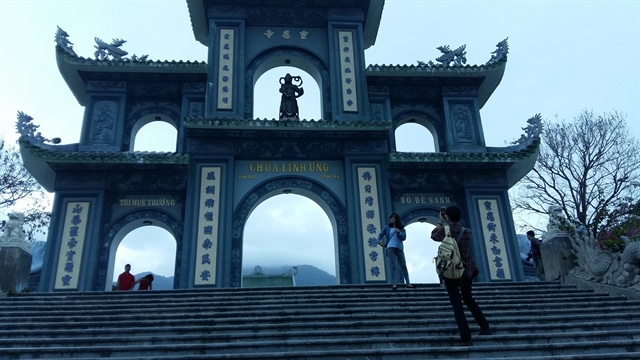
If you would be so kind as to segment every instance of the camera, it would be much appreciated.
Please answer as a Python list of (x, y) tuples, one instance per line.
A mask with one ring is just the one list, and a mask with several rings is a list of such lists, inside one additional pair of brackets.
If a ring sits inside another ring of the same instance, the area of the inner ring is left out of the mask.
[(443, 218), (446, 214), (446, 207), (445, 209), (444, 207), (440, 209), (440, 214)]

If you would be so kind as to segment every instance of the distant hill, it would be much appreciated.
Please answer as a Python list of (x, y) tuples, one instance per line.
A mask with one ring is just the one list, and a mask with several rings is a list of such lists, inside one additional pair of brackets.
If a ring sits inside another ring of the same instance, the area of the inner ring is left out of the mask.
[[(298, 271), (294, 278), (296, 286), (311, 286), (334, 285), (336, 284), (336, 277), (327, 273), (327, 272), (311, 265), (298, 265)], [(277, 275), (291, 272), (293, 266), (281, 266), (279, 267), (262, 267), (262, 271), (267, 275)], [(254, 268), (245, 268), (243, 271), (243, 275), (249, 275), (253, 273)]]
[[(311, 286), (336, 285), (336, 277), (326, 272), (311, 265), (298, 265), (298, 271), (295, 277), (295, 282), (296, 286)], [(169, 290), (173, 289), (173, 284), (174, 276), (167, 277), (149, 272), (143, 272), (133, 275), (136, 280), (150, 273), (154, 275), (153, 290)], [(293, 266), (281, 266), (279, 267), (262, 267), (263, 272), (267, 275), (277, 275), (290, 272)], [(242, 270), (244, 275), (248, 275), (253, 273), (254, 268), (246, 268)], [(137, 290), (138, 285), (137, 284), (133, 290)], [(117, 282), (113, 282), (114, 287)]]

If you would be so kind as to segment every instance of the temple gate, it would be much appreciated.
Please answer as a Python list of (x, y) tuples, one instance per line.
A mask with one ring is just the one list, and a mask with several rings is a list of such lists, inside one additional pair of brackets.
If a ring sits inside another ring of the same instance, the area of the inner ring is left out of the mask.
[[(66, 33), (58, 28), (56, 56), (60, 72), (85, 111), (81, 138), (78, 144), (58, 145), (37, 133), (29, 115), (19, 113), (20, 144), (25, 165), (45, 188), (56, 193), (39, 291), (110, 289), (116, 245), (130, 230), (152, 223), (170, 232), (177, 242), (174, 288), (240, 287), (242, 282), (242, 251), (244, 226), (251, 211), (265, 199), (280, 193), (294, 193), (313, 199), (327, 214), (333, 226), (339, 284), (387, 282), (388, 270), (376, 237), (391, 211), (398, 212), (406, 225), (416, 221), (436, 223), (440, 207), (457, 204), (463, 209), (463, 224), (474, 232), (472, 253), (481, 271), (478, 281), (523, 281), (517, 241), (507, 191), (533, 167), (539, 149), (540, 117), (531, 118), (522, 138), (507, 148), (486, 147), (479, 111), (502, 79), (507, 59), (507, 40), (502, 41), (485, 65), (463, 65), (464, 47), (451, 51), (446, 48), (436, 62), (397, 66), (365, 65), (364, 50), (375, 43), (384, 1), (367, 0), (283, 1), (259, 3), (247, 0), (187, 0), (195, 38), (209, 48), (208, 63), (155, 61), (142, 57), (125, 57), (116, 43), (96, 52), (96, 60), (76, 56)], [(320, 87), (322, 120), (261, 120), (253, 118), (254, 84), (263, 73), (278, 66), (293, 66), (311, 75)], [(136, 131), (151, 121), (164, 121), (177, 128), (177, 153), (132, 152)], [(394, 130), (409, 121), (427, 127), (435, 140), (435, 153), (402, 153), (395, 150)]]

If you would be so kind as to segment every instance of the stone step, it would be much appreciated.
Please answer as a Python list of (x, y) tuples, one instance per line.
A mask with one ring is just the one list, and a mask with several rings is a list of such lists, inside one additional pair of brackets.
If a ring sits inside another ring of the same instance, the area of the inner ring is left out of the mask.
[[(144, 308), (162, 317), (188, 317), (192, 314), (202, 314), (219, 317), (253, 316), (270, 312), (282, 315), (294, 315), (301, 312), (317, 315), (326, 314), (330, 315), (364, 313), (369, 314), (403, 309), (402, 313), (411, 316), (415, 313), (423, 313), (427, 314), (451, 310), (448, 300), (403, 300), (399, 305), (397, 301), (373, 301), (346, 303), (342, 302), (319, 304), (313, 302), (296, 304), (264, 304), (251, 306), (211, 303), (205, 304), (199, 303), (188, 303), (182, 306), (171, 304), (148, 305)], [(135, 305), (131, 308), (124, 309), (120, 307), (105, 305), (101, 307), (91, 306), (78, 306), (72, 307), (53, 304), (46, 306), (39, 306), (31, 310), (19, 309), (6, 309), (0, 310), (0, 322), (11, 322), (29, 316), (43, 322), (48, 321), (58, 321), (62, 318), (72, 320), (74, 315), (82, 311), (82, 317), (90, 317), (99, 321), (104, 318), (115, 319), (125, 317), (131, 317), (136, 318), (145, 317)], [(640, 301), (627, 301), (621, 297), (605, 297), (600, 299), (569, 297), (557, 299), (553, 302), (537, 303), (535, 307), (550, 309), (549, 311), (574, 311), (575, 309), (597, 311), (602, 308), (613, 312), (621, 307), (627, 309), (636, 308), (640, 309)], [(505, 313), (520, 312), (523, 304), (509, 300), (501, 299), (486, 303), (479, 302), (484, 312), (489, 313), (496, 311)], [(312, 310), (307, 309), (312, 306)]]
[[(302, 297), (282, 299), (282, 297), (251, 299), (241, 296), (213, 298), (188, 298), (176, 299), (169, 297), (151, 299), (139, 297), (126, 299), (133, 303), (144, 303), (146, 307), (170, 309), (188, 307), (210, 307), (214, 302), (217, 308), (235, 308), (240, 309), (285, 307), (290, 308), (306, 308), (311, 305), (318, 306), (354, 306), (387, 304), (400, 300), (409, 305), (448, 305), (448, 299), (445, 292), (430, 294), (416, 290), (411, 294), (404, 294), (377, 292), (362, 296), (362, 294), (350, 294), (346, 296), (322, 299), (309, 295)], [(14, 301), (2, 303), (0, 309), (0, 313), (5, 314), (21, 311), (38, 312), (50, 312), (53, 308), (62, 311), (74, 309), (81, 305), (85, 309), (95, 311), (121, 310), (120, 298), (107, 299), (102, 298), (73, 301), (66, 300), (29, 302)], [(570, 303), (575, 301), (590, 302), (606, 302), (625, 301), (624, 296), (609, 296), (602, 294), (587, 292), (586, 293), (556, 294), (550, 294), (536, 302), (536, 306), (552, 305), (556, 306), (560, 303)], [(481, 294), (473, 295), (479, 303), (498, 304), (505, 306), (521, 306), (523, 298), (504, 295), (499, 298)], [(640, 304), (640, 300), (631, 303)]]
[[(496, 334), (491, 336), (474, 336), (474, 347), (460, 347), (458, 333), (446, 293), (438, 284), (418, 285), (416, 289), (400, 289), (392, 292), (388, 285), (356, 285), (350, 286), (197, 290), (28, 294), (0, 299), (0, 358), (57, 358), (186, 359), (368, 359), (483, 358), (590, 359), (572, 356), (599, 354), (598, 359), (634, 359), (640, 352), (640, 302), (548, 282), (541, 283), (474, 284), (474, 294)], [(474, 333), (479, 331), (470, 314), (466, 313)]]
[[(400, 305), (381, 307), (376, 311), (355, 308), (349, 309), (300, 309), (294, 310), (286, 309), (272, 310), (266, 313), (259, 311), (204, 311), (156, 313), (139, 312), (132, 314), (118, 314), (96, 315), (80, 310), (65, 316), (42, 316), (37, 318), (7, 317), (0, 318), (0, 326), (5, 329), (16, 329), (30, 327), (57, 329), (63, 322), (68, 328), (105, 327), (118, 324), (141, 323), (150, 326), (171, 326), (188, 323), (193, 324), (207, 323), (216, 325), (271, 322), (286, 326), (322, 321), (366, 321), (372, 319), (379, 319), (389, 313), (398, 314), (395, 318), (402, 319), (406, 318), (416, 321), (422, 320), (436, 324), (441, 321), (448, 321), (453, 316), (450, 307), (442, 307), (435, 309), (424, 307), (404, 307)], [(488, 307), (483, 310), (490, 321), (499, 321), (501, 317), (514, 321), (534, 321), (543, 322), (547, 319), (563, 318), (567, 321), (578, 320), (590, 315), (606, 316), (608, 318), (620, 317), (630, 319), (640, 319), (640, 313), (637, 306), (607, 305), (591, 308), (581, 307), (558, 309), (548, 308), (542, 313), (528, 314), (521, 309), (502, 309), (498, 307)]]
[(264, 347), (257, 343), (255, 347), (246, 344), (238, 345), (237, 352), (225, 352), (221, 346), (229, 347), (235, 345), (230, 343), (220, 344), (211, 343), (205, 344), (139, 344), (124, 346), (71, 346), (40, 348), (16, 348), (2, 349), (2, 355), (8, 359), (53, 358), (113, 358), (194, 359), (199, 358), (214, 359), (347, 359), (351, 360), (380, 359), (407, 359), (444, 358), (455, 359), (468, 358), (507, 357), (520, 359), (524, 353), (530, 357), (538, 357), (553, 355), (575, 355), (579, 353), (619, 353), (618, 359), (626, 359), (627, 353), (640, 353), (640, 339), (610, 340), (600, 341), (590, 336), (587, 341), (573, 341), (539, 344), (484, 344), (482, 340), (474, 340), (474, 346), (470, 347), (456, 346), (450, 343), (442, 344), (441, 339), (436, 339), (432, 342), (425, 339), (416, 339), (408, 338), (394, 342), (383, 341), (367, 343), (360, 347), (335, 348), (345, 344), (339, 339), (328, 341), (287, 341), (280, 347), (276, 346), (270, 347), (267, 342)]

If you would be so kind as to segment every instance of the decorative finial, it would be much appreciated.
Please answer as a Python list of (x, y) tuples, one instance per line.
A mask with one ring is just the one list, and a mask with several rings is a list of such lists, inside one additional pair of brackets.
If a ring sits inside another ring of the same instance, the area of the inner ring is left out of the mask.
[(490, 59), (486, 64), (490, 64), (495, 63), (507, 57), (508, 51), (508, 37), (496, 44), (497, 49), (493, 51)]
[(58, 46), (63, 50), (69, 54), (75, 56), (77, 56), (76, 55), (72, 47), (73, 47), (73, 43), (71, 43), (68, 39), (68, 33), (67, 33), (62, 29), (58, 26), (57, 25), (57, 30), (55, 36), (55, 41), (57, 45)]
[(22, 136), (40, 144), (47, 142), (57, 144), (61, 142), (61, 138), (48, 139), (42, 136), (41, 133), (36, 131), (39, 127), (39, 125), (36, 125), (31, 122), (33, 119), (32, 117), (18, 110), (17, 117), (16, 128), (18, 133)]

